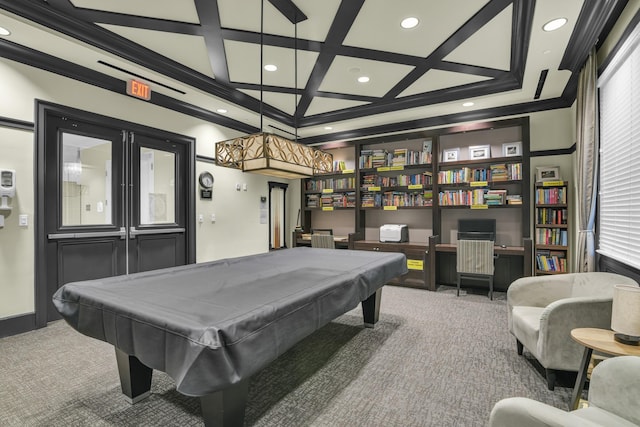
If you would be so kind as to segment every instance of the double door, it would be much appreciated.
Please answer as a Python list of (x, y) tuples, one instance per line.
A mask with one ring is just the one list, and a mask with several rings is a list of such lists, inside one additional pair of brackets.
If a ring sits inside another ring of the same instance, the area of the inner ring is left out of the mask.
[(75, 281), (95, 279), (193, 263), (192, 236), (189, 229), (193, 203), (191, 153), (193, 141), (167, 138), (161, 131), (135, 131), (55, 114), (48, 114), (46, 122), (45, 140), (43, 144), (44, 174), (43, 195), (45, 279), (46, 287), (46, 320), (50, 321), (60, 318), (50, 301), (54, 292), (64, 284)]

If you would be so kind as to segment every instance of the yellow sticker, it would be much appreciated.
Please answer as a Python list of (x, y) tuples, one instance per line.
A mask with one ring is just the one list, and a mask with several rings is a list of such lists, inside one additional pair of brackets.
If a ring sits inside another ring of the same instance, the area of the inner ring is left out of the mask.
[(423, 261), (421, 260), (417, 260), (407, 259), (407, 268), (410, 270), (423, 270)]
[(489, 206), (485, 204), (478, 204), (474, 205), (471, 205), (471, 209), (488, 209)]
[(335, 209), (332, 207), (322, 207), (322, 210), (325, 211), (332, 211)]
[(423, 185), (421, 184), (412, 184), (414, 185), (409, 185), (408, 188), (410, 190), (419, 189), (423, 189)]
[(377, 170), (379, 172), (383, 172), (392, 170), (390, 168), (390, 167), (378, 167)]
[(483, 187), (488, 185), (488, 182), (486, 181), (475, 181), (470, 183), (471, 187)]
[(550, 186), (563, 186), (565, 182), (561, 181), (546, 181), (541, 184), (545, 187)]
[(396, 206), (384, 206), (383, 210), (388, 211), (396, 211), (398, 207)]
[(342, 170), (342, 174), (353, 174), (354, 172), (354, 170), (352, 169), (344, 169), (346, 170)]
[(370, 186), (372, 187), (368, 187), (367, 191), (375, 192), (376, 191), (381, 191), (381, 187), (377, 186)]
[(322, 193), (333, 193), (333, 189), (324, 189), (323, 188)]
[(404, 166), (402, 165), (398, 166), (395, 166), (389, 167), (389, 170), (394, 171), (400, 171), (404, 170)]

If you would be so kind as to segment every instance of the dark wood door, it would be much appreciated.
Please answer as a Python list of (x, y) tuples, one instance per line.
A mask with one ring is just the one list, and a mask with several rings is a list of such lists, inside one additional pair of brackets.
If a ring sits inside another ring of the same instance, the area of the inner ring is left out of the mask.
[(60, 318), (51, 301), (52, 294), (64, 284), (75, 281), (95, 279), (185, 264), (192, 261), (193, 254), (188, 248), (188, 218), (192, 204), (189, 181), (192, 180), (191, 147), (183, 141), (175, 141), (148, 133), (138, 132), (49, 113), (46, 120), (45, 141), (42, 145), (44, 193), (43, 201), (44, 263), (44, 281), (38, 281), (36, 286), (46, 286), (46, 321)]

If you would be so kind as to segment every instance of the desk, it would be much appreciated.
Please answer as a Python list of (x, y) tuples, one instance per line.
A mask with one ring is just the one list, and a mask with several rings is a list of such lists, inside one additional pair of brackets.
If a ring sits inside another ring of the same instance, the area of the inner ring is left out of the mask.
[(186, 395), (200, 397), (205, 425), (242, 425), (250, 377), (314, 331), (362, 303), (365, 326), (373, 326), (378, 318), (382, 285), (407, 271), (405, 256), (401, 254), (309, 248), (295, 248), (262, 254), (89, 281), (70, 283), (60, 288), (53, 297), (54, 306), (72, 327), (85, 335), (111, 343), (115, 348), (123, 393), (134, 403), (149, 394), (153, 369), (164, 371), (176, 381), (176, 390)]
[(640, 356), (640, 346), (627, 345), (618, 342), (614, 340), (614, 332), (610, 330), (599, 329), (595, 328), (578, 328), (571, 331), (571, 337), (577, 342), (585, 347), (581, 364), (576, 380), (569, 409), (573, 410), (577, 409), (585, 382), (592, 353), (595, 350), (599, 352), (614, 356), (625, 356), (627, 355)]
[[(522, 246), (510, 246), (504, 247), (496, 245), (493, 252), (499, 256), (495, 263), (494, 290), (505, 291), (512, 282), (518, 278), (533, 275), (533, 244), (531, 239), (525, 238)], [(456, 255), (457, 247), (455, 243), (441, 243), (439, 235), (429, 236), (429, 263), (431, 267), (429, 275), (429, 288), (435, 289), (438, 284), (456, 285), (457, 281), (456, 264)]]

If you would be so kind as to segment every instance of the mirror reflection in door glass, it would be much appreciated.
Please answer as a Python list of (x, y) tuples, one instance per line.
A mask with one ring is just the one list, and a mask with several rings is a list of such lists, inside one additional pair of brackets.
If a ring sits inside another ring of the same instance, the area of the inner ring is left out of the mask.
[(140, 152), (140, 224), (149, 224), (175, 223), (175, 165), (176, 157), (174, 153), (145, 147), (141, 147)]
[(112, 141), (68, 133), (62, 133), (62, 171), (61, 175), (62, 203), (62, 226), (91, 225), (107, 225), (112, 224)]

